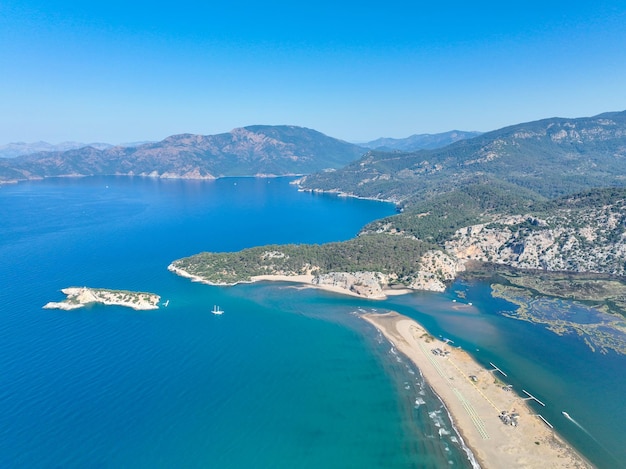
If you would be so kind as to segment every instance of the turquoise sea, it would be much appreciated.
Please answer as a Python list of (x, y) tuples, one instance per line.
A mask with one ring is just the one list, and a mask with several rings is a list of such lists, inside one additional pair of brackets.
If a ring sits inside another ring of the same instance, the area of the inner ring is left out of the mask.
[[(540, 413), (601, 468), (619, 467), (626, 459), (623, 397), (626, 387), (624, 356), (595, 354), (578, 337), (557, 337), (543, 327), (504, 317), (499, 313), (513, 306), (489, 296), (489, 284), (458, 282), (445, 294), (417, 293), (376, 303), (277, 282), (219, 288), (190, 282), (166, 271), (171, 260), (203, 251), (230, 251), (267, 243), (317, 243), (349, 239), (367, 222), (394, 213), (393, 205), (297, 191), (288, 179), (227, 178), (215, 181), (181, 181), (108, 177), (47, 180), (0, 187), (0, 467), (36, 467), (361, 468), (411, 468), (472, 467), (442, 405), (423, 383), (419, 373), (357, 315), (362, 311), (393, 309), (417, 319), (434, 334), (451, 338), (485, 364), (491, 360), (507, 371), (514, 387), (528, 389), (548, 404)], [(155, 311), (137, 312), (126, 308), (97, 306), (71, 311), (41, 309), (46, 302), (62, 300), (61, 288), (81, 285), (155, 292), (170, 304)], [(455, 311), (452, 300), (472, 302), (473, 306)], [(209, 313), (216, 303), (226, 311), (221, 317)], [(567, 411), (577, 422), (567, 421), (560, 412)]]

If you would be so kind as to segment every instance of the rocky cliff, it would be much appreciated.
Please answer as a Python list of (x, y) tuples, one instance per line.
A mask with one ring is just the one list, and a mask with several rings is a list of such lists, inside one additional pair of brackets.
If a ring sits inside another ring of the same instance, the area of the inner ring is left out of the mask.
[(445, 245), (446, 251), (460, 260), (475, 260), (509, 265), (513, 267), (527, 269), (538, 269), (551, 271), (594, 272), (621, 276), (625, 276), (626, 250), (626, 237), (625, 228), (626, 218), (624, 203), (587, 210), (586, 213), (562, 211), (554, 215), (541, 218), (530, 215), (498, 218), (491, 223), (475, 225), (459, 229)]

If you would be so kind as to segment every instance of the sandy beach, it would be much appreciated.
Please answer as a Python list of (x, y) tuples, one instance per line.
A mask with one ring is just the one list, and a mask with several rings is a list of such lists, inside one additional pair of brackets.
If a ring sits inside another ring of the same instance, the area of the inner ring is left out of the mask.
[(402, 295), (412, 293), (414, 290), (407, 288), (383, 288), (381, 294), (368, 296), (340, 286), (314, 282), (315, 277), (312, 275), (300, 275), (296, 276), (280, 275), (263, 275), (250, 278), (252, 282), (268, 281), (281, 282), (288, 282), (300, 284), (302, 287), (318, 289), (339, 294), (376, 300), (383, 300), (390, 296)]
[(593, 467), (536, 415), (519, 395), (510, 390), (504, 390), (496, 372), (485, 369), (472, 359), (467, 352), (451, 346), (431, 336), (415, 321), (396, 313), (363, 315), (364, 319), (372, 324), (421, 370), (425, 380), (445, 404), (457, 429), (482, 468), (589, 468)]
[[(348, 295), (358, 297), (362, 297), (362, 296), (348, 289), (337, 286), (324, 284), (318, 284), (312, 283), (315, 277), (312, 275), (300, 275), (296, 276), (280, 275), (263, 275), (259, 276), (255, 276), (251, 278), (251, 282), (259, 282), (263, 281), (295, 283), (305, 288), (314, 288), (344, 295)], [(382, 299), (381, 297), (371, 298), (374, 299)]]
[(407, 288), (399, 289), (385, 288), (380, 295), (365, 296), (352, 290), (335, 285), (314, 283), (314, 275), (308, 275), (288, 276), (286, 275), (263, 275), (250, 278), (253, 282), (268, 281), (297, 283), (306, 288), (314, 288), (330, 292), (357, 297), (378, 300), (383, 300), (390, 296), (400, 295), (412, 293), (414, 291)]
[(383, 288), (380, 294), (370, 295), (366, 295), (341, 286), (323, 283), (314, 283), (315, 276), (310, 274), (302, 275), (277, 275), (279, 274), (252, 276), (249, 281), (245, 281), (229, 283), (221, 283), (211, 282), (200, 276), (192, 274), (182, 269), (170, 264), (168, 270), (180, 276), (190, 279), (192, 281), (217, 286), (232, 286), (243, 283), (253, 283), (265, 281), (272, 282), (284, 282), (297, 284), (303, 287), (310, 288), (314, 288), (335, 293), (357, 297), (378, 300), (384, 300), (389, 296), (402, 295), (412, 293), (414, 290), (407, 288)]
[(192, 274), (182, 269), (170, 264), (168, 270), (182, 277), (187, 278), (194, 282), (197, 282), (215, 286), (232, 286), (244, 283), (252, 283), (264, 281), (289, 282), (312, 286), (313, 287), (312, 281), (314, 277), (313, 275), (301, 275), (297, 276), (279, 275), (263, 275), (251, 277), (250, 281), (245, 281), (229, 283), (223, 283), (211, 282), (200, 276)]

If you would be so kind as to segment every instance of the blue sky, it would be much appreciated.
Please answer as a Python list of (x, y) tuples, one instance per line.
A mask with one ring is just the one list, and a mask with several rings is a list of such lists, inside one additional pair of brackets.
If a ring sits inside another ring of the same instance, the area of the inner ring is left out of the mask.
[(626, 1), (443, 1), (421, 4), (417, 1), (354, 2), (326, 1), (205, 2), (182, 0), (163, 6), (162, 2), (119, 1), (0, 0), (0, 143), (43, 140), (55, 143), (66, 140), (115, 143), (159, 139), (181, 132), (212, 134), (251, 124), (289, 124), (305, 126), (348, 141), (364, 142), (379, 137), (405, 137), (415, 133), (434, 133), (453, 129), (486, 131), (521, 122), (555, 116), (576, 117), (626, 109)]

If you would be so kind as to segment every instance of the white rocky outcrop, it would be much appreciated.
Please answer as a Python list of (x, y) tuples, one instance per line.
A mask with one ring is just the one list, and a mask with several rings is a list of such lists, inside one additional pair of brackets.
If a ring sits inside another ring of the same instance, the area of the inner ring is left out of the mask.
[(420, 268), (415, 278), (408, 287), (412, 289), (443, 292), (446, 288), (446, 282), (453, 280), (458, 273), (465, 270), (464, 263), (446, 253), (440, 251), (435, 250), (426, 252), (420, 260)]
[[(398, 276), (394, 274), (389, 275), (378, 272), (332, 272), (314, 277), (311, 281), (312, 285), (345, 291), (355, 295), (373, 299), (381, 299), (394, 290), (392, 286), (397, 283)], [(446, 283), (456, 278), (457, 274), (465, 269), (464, 263), (442, 251), (432, 250), (424, 254), (420, 260), (420, 269), (414, 276), (412, 281), (405, 288), (409, 290), (444, 291), (446, 287)]]
[(459, 229), (451, 239), (445, 243), (445, 250), (460, 260), (474, 260), (509, 265), (516, 268), (529, 269), (539, 269), (553, 271), (596, 272), (623, 276), (626, 272), (626, 239), (624, 233), (619, 231), (623, 216), (611, 208), (605, 207), (578, 217), (565, 216), (542, 219), (530, 216), (520, 216), (504, 217), (492, 223), (475, 225)]
[(331, 287), (350, 292), (356, 295), (374, 299), (381, 299), (386, 297), (383, 290), (389, 283), (389, 277), (379, 272), (356, 272), (352, 273), (346, 272), (330, 272), (332, 273), (318, 275), (312, 280), (311, 284), (323, 287)]

